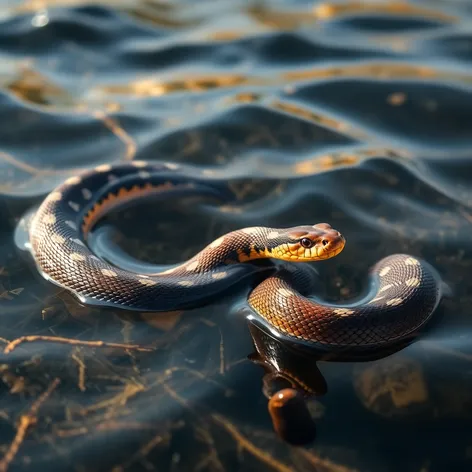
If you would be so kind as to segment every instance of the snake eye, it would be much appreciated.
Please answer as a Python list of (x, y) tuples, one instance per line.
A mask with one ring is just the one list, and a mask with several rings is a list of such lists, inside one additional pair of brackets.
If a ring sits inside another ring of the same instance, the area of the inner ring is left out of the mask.
[(305, 248), (311, 248), (313, 245), (313, 241), (311, 239), (307, 238), (303, 238), (300, 240), (300, 244)]

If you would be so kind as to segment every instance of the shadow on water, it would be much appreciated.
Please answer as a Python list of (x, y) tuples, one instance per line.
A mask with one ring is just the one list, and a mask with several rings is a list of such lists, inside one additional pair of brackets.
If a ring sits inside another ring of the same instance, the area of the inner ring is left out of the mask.
[[(0, 470), (127, 470), (252, 471), (470, 471), (472, 458), (471, 335), (472, 126), (470, 5), (462, 1), (410, 2), (204, 1), (200, 2), (116, 1), (86, 3), (48, 0), (39, 3), (7, 1), (0, 4), (0, 342), (5, 350), (0, 357)], [(174, 264), (187, 259), (223, 233), (252, 225), (281, 227), (328, 222), (346, 236), (347, 246), (339, 256), (316, 264), (325, 300), (339, 304), (354, 299), (366, 289), (368, 267), (391, 253), (407, 253), (430, 262), (452, 289), (426, 330), (409, 344), (373, 359), (306, 358), (249, 324), (234, 307), (248, 294), (246, 283), (200, 309), (162, 314), (121, 312), (81, 305), (73, 296), (45, 281), (15, 247), (13, 236), (22, 215), (35, 206), (57, 185), (83, 169), (130, 160), (159, 160), (190, 164), (228, 182), (237, 200), (229, 204), (178, 199), (160, 205), (144, 204), (109, 215), (104, 223), (114, 228), (106, 244), (129, 262), (136, 258), (149, 264)], [(275, 392), (296, 387), (302, 392), (288, 406), (284, 421), (298, 421), (295, 429), (277, 421)], [(306, 445), (294, 447), (299, 437), (285, 437), (304, 430), (309, 437)]]

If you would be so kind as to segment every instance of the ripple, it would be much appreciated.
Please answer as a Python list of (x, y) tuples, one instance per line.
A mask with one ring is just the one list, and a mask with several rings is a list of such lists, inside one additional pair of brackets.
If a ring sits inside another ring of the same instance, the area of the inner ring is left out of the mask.
[(143, 150), (140, 158), (147, 158), (157, 152), (177, 160), (183, 159), (200, 164), (209, 164), (214, 160), (210, 154), (221, 154), (221, 161), (226, 163), (249, 147), (253, 150), (258, 149), (282, 148), (287, 152), (301, 152), (315, 145), (318, 150), (335, 145), (341, 146), (355, 141), (342, 134), (304, 120), (252, 104), (235, 106), (230, 110), (209, 116), (205, 121), (200, 119), (198, 125), (186, 129), (182, 125), (179, 129), (160, 136), (155, 144), (151, 143), (148, 150)]
[[(98, 6), (88, 6), (90, 7), (64, 8), (55, 8), (48, 10), (48, 20), (43, 26), (35, 27), (33, 21), (34, 15), (26, 13), (3, 21), (0, 33), (0, 49), (4, 49), (10, 54), (22, 54), (26, 53), (37, 55), (42, 52), (47, 53), (50, 58), (52, 53), (60, 55), (62, 60), (66, 59), (74, 51), (73, 44), (80, 44), (85, 51), (89, 50), (91, 45), (96, 44), (100, 47), (102, 61), (106, 61), (106, 48), (119, 46), (127, 38), (155, 40), (158, 35), (157, 30), (138, 25), (125, 15), (121, 15), (114, 10)], [(80, 49), (75, 49), (76, 53), (80, 55)]]
[(431, 29), (438, 28), (449, 23), (439, 20), (430, 19), (419, 16), (417, 18), (411, 17), (406, 17), (391, 15), (388, 18), (380, 15), (372, 15), (360, 14), (356, 16), (351, 15), (344, 19), (339, 19), (336, 23), (331, 21), (330, 28), (336, 27), (344, 30), (351, 30), (357, 34), (374, 33), (378, 33), (385, 35), (392, 33), (399, 33), (413, 31), (416, 33), (424, 29)]
[[(26, 106), (8, 94), (0, 93), (0, 114), (3, 124), (0, 133), (3, 151), (0, 155), (0, 162), (3, 168), (9, 172), (9, 178), (1, 182), (1, 193), (21, 195), (41, 194), (55, 186), (71, 172), (76, 172), (80, 169), (92, 166), (95, 162), (130, 158), (133, 150), (127, 134), (120, 131), (122, 127), (102, 113), (92, 111), (72, 114), (68, 113), (55, 113), (32, 106)], [(123, 116), (118, 118), (126, 127), (132, 129), (142, 123), (142, 119), (137, 117)]]
[[(431, 81), (387, 81), (359, 80), (350, 79), (299, 87), (292, 97), (326, 109), (343, 117), (347, 117), (366, 128), (372, 130), (390, 139), (395, 139), (409, 146), (433, 152), (438, 149), (469, 150), (471, 143), (471, 137), (468, 123), (472, 117), (470, 112), (471, 96), (467, 89), (445, 84), (438, 84)], [(401, 104), (391, 103), (392, 95), (402, 93), (405, 97)]]
[(440, 34), (433, 35), (429, 38), (418, 41), (418, 49), (423, 50), (433, 57), (442, 58), (452, 61), (457, 61), (464, 66), (470, 63), (471, 58), (472, 40), (472, 35), (467, 32), (456, 31), (454, 32), (447, 32)]
[(430, 20), (434, 20), (445, 22), (454, 22), (458, 20), (457, 16), (438, 9), (428, 8), (427, 7), (403, 2), (394, 1), (386, 3), (372, 2), (374, 1), (361, 2), (355, 1), (348, 1), (337, 4), (328, 2), (315, 6), (315, 14), (319, 17), (325, 19), (331, 19), (341, 15), (345, 15), (351, 17), (361, 14), (372, 13), (383, 14), (384, 20), (391, 16), (418, 17), (422, 17), (425, 21)]

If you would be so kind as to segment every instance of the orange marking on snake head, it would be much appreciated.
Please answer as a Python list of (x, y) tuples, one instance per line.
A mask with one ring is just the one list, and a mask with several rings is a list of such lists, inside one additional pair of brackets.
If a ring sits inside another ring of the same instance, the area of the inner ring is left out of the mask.
[(237, 249), (238, 262), (242, 262), (264, 258), (274, 258), (289, 261), (314, 261), (327, 259), (335, 256), (341, 252), (345, 245), (345, 239), (339, 232), (327, 224), (320, 224), (313, 226), (298, 226), (293, 228), (272, 230), (267, 233), (267, 241), (266, 246), (262, 247), (252, 241), (248, 242), (249, 249), (243, 248)]
[(277, 250), (278, 256), (282, 259), (287, 259), (303, 261), (312, 261), (326, 259), (333, 257), (340, 253), (344, 248), (346, 241), (339, 231), (335, 230), (329, 224), (323, 223), (311, 226), (303, 226), (290, 229), (286, 231), (289, 241)]

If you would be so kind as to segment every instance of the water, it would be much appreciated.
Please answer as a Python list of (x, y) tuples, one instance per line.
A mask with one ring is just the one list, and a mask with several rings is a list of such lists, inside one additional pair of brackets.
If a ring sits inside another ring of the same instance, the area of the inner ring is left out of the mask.
[[(153, 353), (39, 342), (22, 344), (1, 359), (0, 443), (4, 455), (15, 436), (20, 419), (49, 387), (53, 391), (38, 403), (37, 420), (15, 452), (8, 470), (49, 470), (330, 471), (415, 471), (470, 470), (472, 457), (471, 414), (471, 303), (472, 131), (470, 6), (466, 1), (352, 2), (258, 1), (142, 2), (4, 2), (0, 5), (0, 173), (0, 302), (2, 343), (28, 334), (155, 346)], [(413, 344), (390, 356), (369, 362), (317, 362), (323, 380), (313, 380), (320, 394), (308, 402), (317, 426), (316, 442), (302, 449), (284, 443), (274, 434), (263, 389), (263, 368), (247, 358), (255, 353), (246, 321), (235, 315), (226, 299), (194, 312), (156, 317), (91, 310), (41, 279), (29, 262), (14, 249), (13, 232), (21, 216), (56, 185), (83, 168), (133, 159), (180, 161), (213, 170), (230, 181), (240, 201), (229, 208), (214, 202), (175, 201), (160, 207), (145, 204), (109, 219), (119, 231), (117, 243), (133, 256), (152, 263), (174, 263), (185, 260), (220, 234), (257, 223), (275, 227), (328, 222), (346, 236), (347, 246), (339, 256), (316, 265), (324, 282), (325, 298), (331, 301), (349, 300), (365, 290), (367, 268), (384, 256), (403, 251), (431, 262), (454, 292), (443, 302), (430, 328)]]

